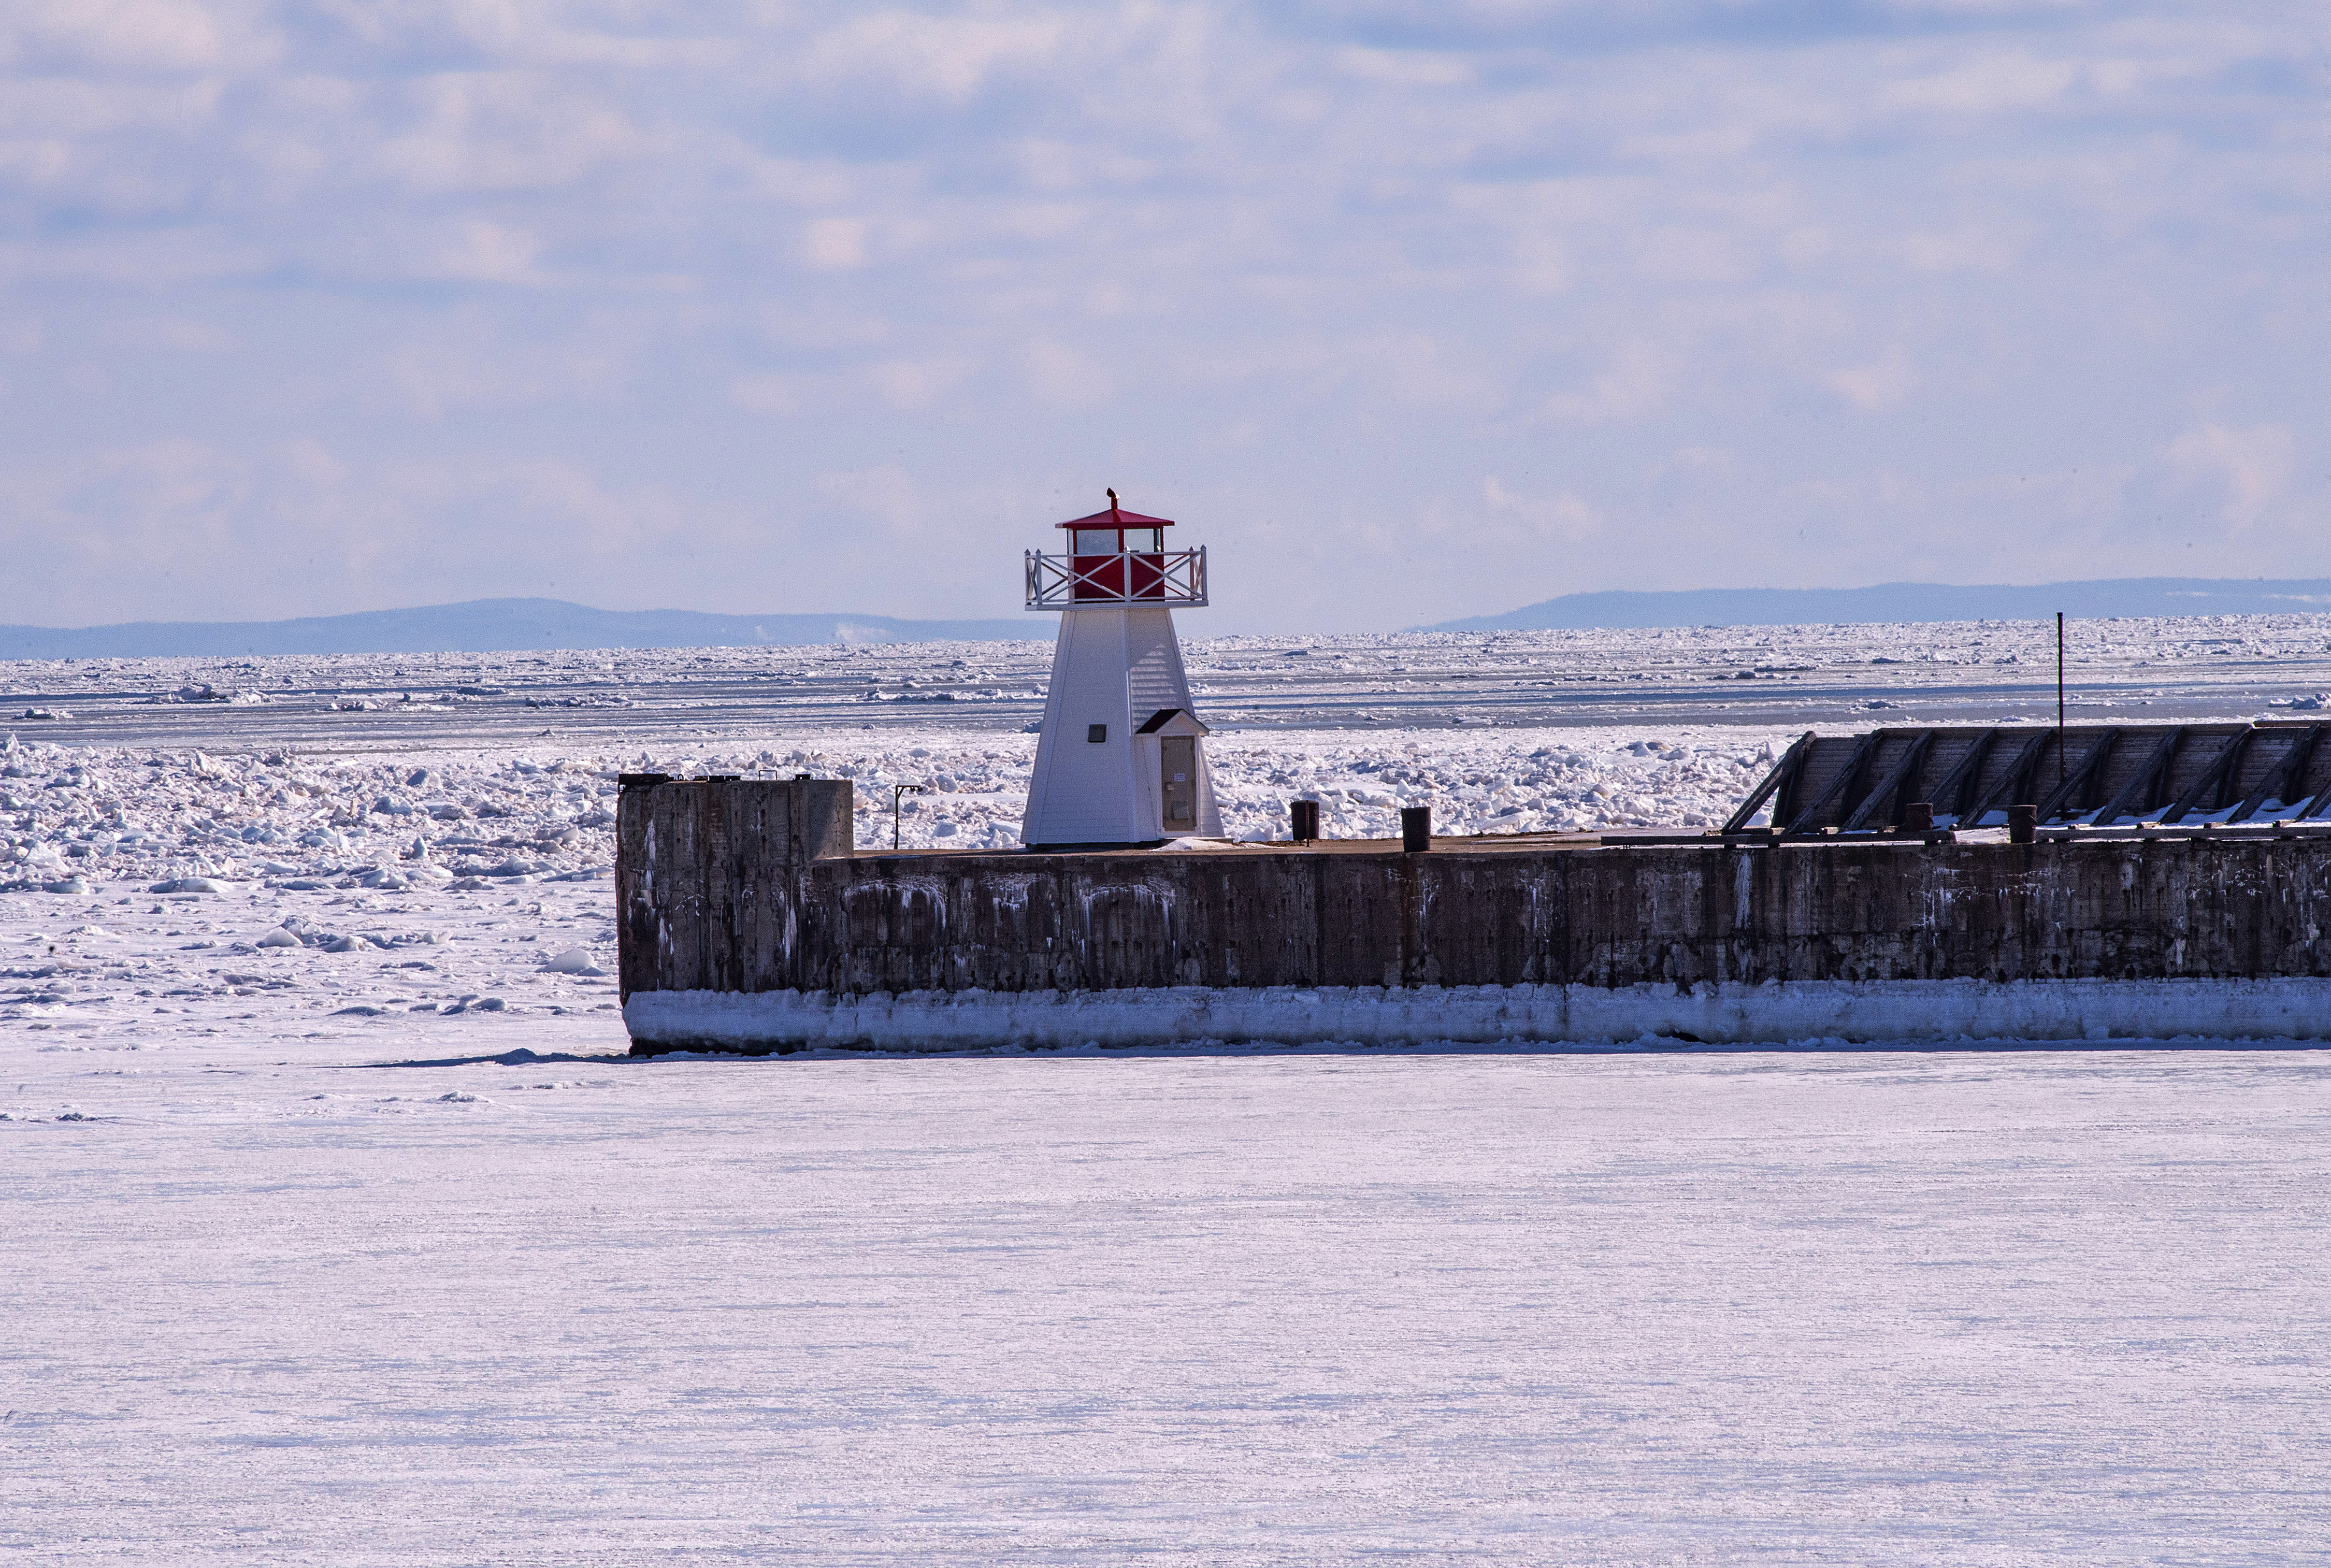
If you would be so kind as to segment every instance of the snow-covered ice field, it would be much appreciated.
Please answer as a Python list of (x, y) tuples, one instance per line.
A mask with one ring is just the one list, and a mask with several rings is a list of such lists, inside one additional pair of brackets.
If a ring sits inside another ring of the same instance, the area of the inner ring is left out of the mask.
[[(1052, 618), (1032, 616), (1032, 641), (571, 652), (0, 661), (0, 715), (46, 714), (18, 727), (76, 744), (202, 746), (215, 750), (441, 750), (469, 744), (608, 746), (644, 735), (728, 744), (780, 730), (945, 727), (979, 732), (1017, 729), (1038, 719), (1051, 653)], [(1205, 639), (1203, 611), (1180, 620), (1193, 690), (1209, 724), (1239, 731), (1716, 725), (1750, 728), (2053, 720), (2055, 697), (2053, 623), (1994, 622)], [(2162, 723), (2331, 702), (2331, 614), (2076, 621), (2069, 634), (2069, 702), (2083, 719), (2108, 710)]]
[[(587, 877), (608, 870), (619, 772), (794, 774), (852, 779), (860, 847), (889, 847), (894, 832), (904, 846), (1015, 848), (1036, 742), (1032, 735), (890, 728), (877, 732), (794, 731), (762, 746), (652, 746), (576, 753), (544, 741), (519, 751), (326, 755), (276, 750), (240, 755), (136, 747), (62, 747), (0, 736), (0, 885), (71, 889), (76, 879), (99, 890), (192, 877), (312, 892), (353, 879), (421, 890), (484, 879)], [(1289, 799), (1315, 797), (1336, 837), (1397, 836), (1399, 806), (1430, 800), (1441, 832), (1506, 832), (1720, 821), (1771, 765), (1787, 735), (1702, 727), (1291, 736), (1223, 735), (1210, 745), (1226, 831), (1240, 837), (1284, 837)], [(918, 782), (930, 793), (895, 798), (893, 784)]]
[[(888, 843), (890, 784), (931, 783), (900, 821), (907, 844), (1011, 842), (1032, 751), (1041, 656), (964, 645), (404, 660), (0, 666), (20, 721), (0, 772), (0, 1193), (6, 1194), (0, 1539), (31, 1561), (292, 1563), (2298, 1563), (2331, 1539), (2326, 1052), (2273, 1045), (2094, 1050), (1270, 1050), (630, 1061), (614, 1002), (609, 816), (617, 769), (842, 774), (860, 782), (861, 844)], [(1390, 832), (1396, 805), (1428, 799), (1451, 832), (1715, 821), (1798, 728), (2052, 716), (2052, 668), (1999, 664), (1998, 629), (1921, 627), (1223, 642), (1193, 649), (1234, 832), (1280, 832), (1289, 797), (1318, 795), (1337, 834)], [(2084, 699), (2199, 719), (2307, 708), (2331, 681), (2324, 617), (2108, 624)]]
[[(1014, 842), (1049, 665), (1046, 643), (893, 644), (569, 653), (1, 662), (0, 886), (186, 875), (278, 881), (404, 866), (404, 881), (504, 868), (565, 876), (604, 866), (615, 771), (813, 772), (858, 781), (861, 846), (888, 840), (890, 785), (923, 782), (935, 793), (904, 803), (901, 844), (1003, 846)], [(1399, 804), (1429, 801), (1444, 832), (1719, 822), (1793, 734), (1926, 723), (2035, 722), (2054, 716), (2053, 633), (2011, 622), (1224, 640), (1187, 645), (1232, 833), (1276, 834), (1290, 797), (1316, 796), (1335, 836), (1390, 835)], [(2321, 712), (2331, 698), (2331, 615), (2083, 622), (2073, 632), (2069, 703), (2080, 718), (2217, 719)]]
[(2330, 1292), (2331, 1077), (2318, 1050), (1623, 1054), (1249, 1053), (653, 1062), (570, 1056), (619, 1046), (609, 1015), (525, 1012), (279, 1038), (243, 1029), (147, 1050), (15, 1034), (7, 1162), (5, 1535), (25, 1561), (398, 1564), (732, 1563), (2302, 1563), (2331, 1540)]

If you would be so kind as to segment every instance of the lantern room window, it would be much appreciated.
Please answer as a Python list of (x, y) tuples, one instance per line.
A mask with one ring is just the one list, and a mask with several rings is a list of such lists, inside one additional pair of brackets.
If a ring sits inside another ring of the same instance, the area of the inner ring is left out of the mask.
[[(1114, 510), (1061, 526), (1069, 534), (1070, 554), (1083, 557), (1139, 553), (1159, 554), (1164, 548), (1164, 519), (1151, 519)], [(1146, 526), (1127, 526), (1137, 522)]]
[(1097, 528), (1076, 529), (1073, 533), (1072, 553), (1080, 556), (1162, 551), (1163, 546), (1162, 527), (1120, 529)]

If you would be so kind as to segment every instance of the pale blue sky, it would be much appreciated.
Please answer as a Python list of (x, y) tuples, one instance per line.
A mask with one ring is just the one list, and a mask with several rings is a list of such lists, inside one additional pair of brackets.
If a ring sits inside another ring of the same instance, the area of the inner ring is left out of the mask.
[(2325, 368), (2331, 361), (2331, 54), (2320, 5), (1375, 3), (890, 5), (703, 0), (14, 0), (0, 23), (0, 621), (274, 617), (530, 593), (610, 606), (969, 616), (1016, 613), (1020, 552), (1113, 486), (1213, 549), (1217, 607), (1185, 618), (1191, 632), (1382, 628), (1501, 609), (1575, 589), (2331, 573)]

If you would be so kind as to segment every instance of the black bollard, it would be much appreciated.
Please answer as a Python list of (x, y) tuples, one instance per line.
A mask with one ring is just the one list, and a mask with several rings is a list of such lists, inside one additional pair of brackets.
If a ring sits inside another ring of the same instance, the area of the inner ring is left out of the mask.
[(1931, 802), (1912, 802), (1905, 807), (1901, 828), (1905, 832), (1927, 833), (1934, 831), (1934, 807)]
[(1319, 837), (1319, 802), (1307, 800), (1290, 802), (1291, 840), (1298, 843), (1315, 842)]
[(2031, 844), (2035, 842), (2038, 824), (2038, 809), (2036, 803), (2009, 804), (2007, 814), (2011, 844)]
[(1427, 806), (1403, 807), (1401, 812), (1403, 847), (1404, 852), (1420, 852), (1431, 850), (1431, 808)]

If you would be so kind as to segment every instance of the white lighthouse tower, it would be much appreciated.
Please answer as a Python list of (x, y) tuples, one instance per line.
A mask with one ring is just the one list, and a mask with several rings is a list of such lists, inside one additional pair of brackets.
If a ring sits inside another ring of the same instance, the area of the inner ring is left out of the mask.
[(1026, 553), (1026, 610), (1060, 612), (1061, 626), (1022, 837), (1030, 849), (1146, 844), (1181, 836), (1220, 837), (1222, 832), (1204, 744), (1208, 730), (1195, 717), (1171, 614), (1171, 607), (1204, 607), (1207, 601), (1205, 550), (1166, 550), (1163, 530), (1174, 522), (1123, 510), (1111, 489), (1108, 509), (1057, 525), (1064, 533), (1062, 554)]

